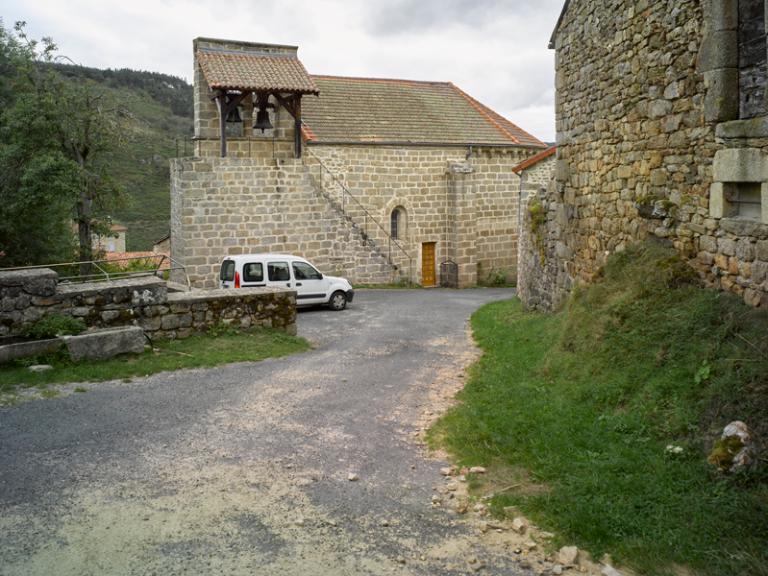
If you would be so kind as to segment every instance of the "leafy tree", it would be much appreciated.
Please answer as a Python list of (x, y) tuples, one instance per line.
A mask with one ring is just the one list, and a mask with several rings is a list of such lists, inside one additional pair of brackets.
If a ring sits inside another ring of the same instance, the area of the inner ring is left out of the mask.
[[(0, 81), (0, 101), (4, 108), (0, 118), (0, 250), (6, 254), (2, 261), (8, 266), (72, 259), (72, 237), (71, 224), (74, 218), (78, 232), (77, 256), (82, 261), (92, 259), (92, 233), (108, 233), (108, 213), (121, 199), (120, 189), (109, 177), (107, 161), (111, 150), (120, 145), (121, 110), (89, 81), (71, 82), (58, 73), (51, 64), (56, 60), (56, 47), (50, 38), (43, 38), (40, 42), (27, 38), (21, 21), (10, 34), (0, 25), (0, 71), (6, 72)], [(88, 266), (81, 266), (81, 273), (88, 273)]]

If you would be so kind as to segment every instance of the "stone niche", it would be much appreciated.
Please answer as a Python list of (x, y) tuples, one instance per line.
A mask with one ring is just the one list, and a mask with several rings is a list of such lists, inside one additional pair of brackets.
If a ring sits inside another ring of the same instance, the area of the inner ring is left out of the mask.
[(755, 221), (768, 225), (768, 158), (761, 149), (749, 148), (720, 149), (715, 155), (713, 166), (713, 182), (710, 189), (710, 216), (717, 219), (732, 218)]

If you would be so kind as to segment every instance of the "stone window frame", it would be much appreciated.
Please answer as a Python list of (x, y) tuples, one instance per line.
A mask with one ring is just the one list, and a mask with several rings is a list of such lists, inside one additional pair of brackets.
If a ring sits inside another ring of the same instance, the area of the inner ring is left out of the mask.
[[(705, 89), (704, 111), (707, 122), (714, 123), (740, 120), (739, 69), (739, 0), (703, 0), (704, 32), (698, 56), (698, 71), (703, 74)], [(763, 0), (765, 7), (765, 25), (768, 30), (768, 0)], [(768, 57), (768, 40), (765, 51)]]
[[(703, 74), (705, 91), (704, 104), (704, 115), (707, 122), (715, 125), (715, 134), (718, 140), (724, 141), (731, 147), (717, 151), (713, 163), (713, 182), (710, 189), (709, 213), (712, 218), (761, 223), (768, 226), (768, 158), (760, 149), (747, 147), (746, 140), (754, 138), (768, 138), (768, 114), (754, 118), (740, 119), (739, 68), (739, 0), (704, 0), (702, 4), (704, 19), (704, 32), (698, 58), (698, 70)], [(744, 183), (759, 183), (761, 187), (761, 220), (749, 219), (733, 215), (734, 205), (729, 201), (734, 187)], [(768, 30), (768, 0), (764, 0), (766, 26)], [(768, 55), (768, 40), (765, 48)]]
[[(710, 216), (717, 219), (728, 218), (743, 220), (750, 220), (764, 224), (768, 224), (768, 157), (760, 149), (752, 148), (730, 148), (716, 151), (713, 163), (713, 182), (710, 188)], [(729, 189), (742, 183), (748, 183), (761, 184), (761, 220), (749, 219), (732, 215), (734, 205), (729, 201), (730, 193)]]
[(406, 210), (401, 204), (393, 208), (390, 213), (390, 235), (392, 239), (399, 240), (406, 236)]

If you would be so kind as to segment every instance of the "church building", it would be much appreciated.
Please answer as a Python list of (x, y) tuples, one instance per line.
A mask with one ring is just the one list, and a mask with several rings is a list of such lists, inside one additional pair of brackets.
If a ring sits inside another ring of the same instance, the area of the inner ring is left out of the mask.
[(517, 239), (520, 217), (519, 178), (512, 168), (545, 148), (545, 144), (449, 82), (440, 82), (310, 75), (298, 58), (296, 47), (200, 38), (194, 41), (195, 156), (171, 161), (171, 258), (184, 266), (194, 287), (212, 287), (217, 284), (218, 266), (227, 255), (261, 252), (292, 253), (311, 260), (325, 273), (342, 275), (357, 283), (415, 282), (427, 286), (467, 287), (485, 281), (515, 281), (517, 267)]

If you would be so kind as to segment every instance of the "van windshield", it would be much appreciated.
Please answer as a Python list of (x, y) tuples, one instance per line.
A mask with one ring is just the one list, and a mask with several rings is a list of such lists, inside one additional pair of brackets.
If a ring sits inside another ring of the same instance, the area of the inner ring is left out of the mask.
[(231, 260), (223, 260), (220, 271), (220, 281), (234, 281), (235, 262)]

